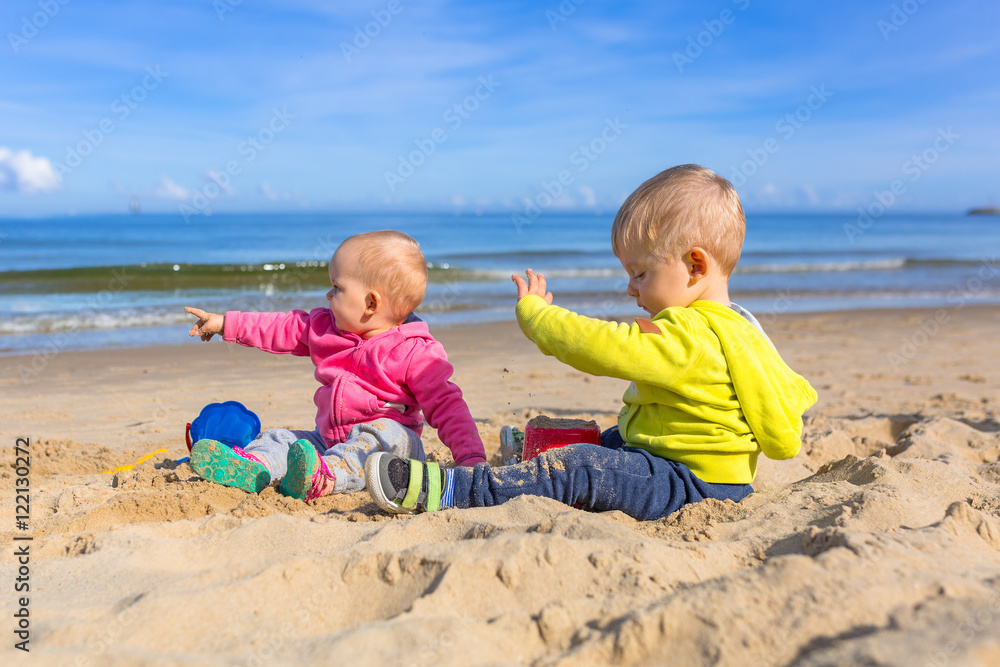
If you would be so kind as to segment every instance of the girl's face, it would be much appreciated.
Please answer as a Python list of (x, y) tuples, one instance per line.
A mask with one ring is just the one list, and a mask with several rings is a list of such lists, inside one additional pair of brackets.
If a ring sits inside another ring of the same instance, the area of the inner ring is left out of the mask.
[(338, 250), (331, 259), (329, 266), (329, 275), (332, 287), (326, 295), (337, 328), (345, 332), (363, 334), (372, 328), (369, 324), (374, 313), (371, 309), (370, 290), (355, 277), (358, 260), (350, 253), (342, 253)]

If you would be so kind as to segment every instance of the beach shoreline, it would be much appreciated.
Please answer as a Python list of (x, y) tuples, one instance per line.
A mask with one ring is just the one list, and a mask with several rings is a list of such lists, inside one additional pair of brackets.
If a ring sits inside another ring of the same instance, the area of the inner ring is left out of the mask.
[[(272, 487), (257, 495), (203, 482), (185, 464), (184, 426), (209, 402), (239, 399), (269, 427), (312, 428), (316, 384), (309, 359), (265, 353), (222, 342), (66, 352), (50, 355), (27, 383), (18, 368), (31, 368), (34, 355), (0, 357), (0, 385), (7, 416), (0, 425), (0, 456), (13, 464), (16, 438), (28, 438), (31, 451), (33, 664), (65, 664), (82, 655), (95, 664), (252, 664), (274, 661), (275, 640), (283, 646), (277, 664), (319, 664), (328, 654), (356, 664), (662, 664), (668, 657), (683, 664), (926, 664), (951, 641), (954, 664), (995, 664), (1000, 658), (1000, 613), (964, 632), (969, 615), (998, 608), (1000, 578), (1000, 373), (993, 362), (1000, 306), (762, 315), (762, 325), (787, 362), (817, 388), (820, 401), (806, 415), (803, 450), (794, 460), (760, 460), (754, 494), (740, 503), (705, 501), (659, 521), (637, 522), (617, 512), (594, 515), (539, 498), (522, 498), (501, 506), (410, 517), (387, 517), (362, 493), (303, 503), (283, 498)], [(493, 463), (498, 462), (498, 428), (541, 415), (595, 419), (603, 429), (615, 423), (626, 381), (589, 377), (541, 354), (511, 320), (497, 324), (431, 328), (446, 349)], [(0, 514), (0, 579), (13, 578), (14, 502)], [(427, 427), (424, 439), (430, 458), (448, 465), (450, 453)], [(4, 599), (0, 611), (9, 620), (15, 603)], [(13, 466), (0, 474), (13, 485)], [(0, 648), (5, 661), (15, 650)]]

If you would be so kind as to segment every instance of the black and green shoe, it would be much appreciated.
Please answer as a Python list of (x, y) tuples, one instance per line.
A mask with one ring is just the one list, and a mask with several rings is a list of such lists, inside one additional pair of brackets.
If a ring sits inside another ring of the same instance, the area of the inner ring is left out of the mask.
[(516, 427), (506, 425), (501, 428), (500, 435), (500, 447), (501, 465), (515, 465), (521, 462), (523, 457), (524, 439), (524, 432)]
[(367, 458), (365, 466), (366, 486), (373, 499), (383, 510), (395, 514), (414, 514), (440, 510), (445, 477), (445, 473), (438, 463), (404, 459), (385, 452), (375, 452)]
[(206, 480), (227, 486), (238, 488), (251, 493), (258, 493), (270, 484), (271, 478), (268, 468), (263, 464), (240, 455), (227, 445), (210, 439), (202, 439), (193, 444), (191, 452), (191, 464), (197, 474)]

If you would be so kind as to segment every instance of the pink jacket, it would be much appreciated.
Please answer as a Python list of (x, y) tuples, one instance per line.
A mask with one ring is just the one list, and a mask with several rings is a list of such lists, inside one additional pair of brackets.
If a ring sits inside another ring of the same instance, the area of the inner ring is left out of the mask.
[[(365, 341), (358, 335), (338, 330), (328, 308), (317, 308), (308, 313), (298, 310), (287, 313), (245, 313), (234, 311), (226, 312), (223, 339), (269, 352), (309, 356), (316, 368), (315, 377), (322, 385), (313, 396), (317, 407), (316, 427), (329, 445), (342, 442), (354, 425), (389, 417), (420, 434), (423, 423), (422, 409), (428, 423), (438, 430), (440, 439), (450, 449), (456, 464), (467, 466), (485, 462), (484, 446), (460, 389), (450, 381), (453, 370), (442, 345), (431, 336), (425, 323), (416, 318)], [(406, 410), (401, 412), (387, 403), (403, 404)]]

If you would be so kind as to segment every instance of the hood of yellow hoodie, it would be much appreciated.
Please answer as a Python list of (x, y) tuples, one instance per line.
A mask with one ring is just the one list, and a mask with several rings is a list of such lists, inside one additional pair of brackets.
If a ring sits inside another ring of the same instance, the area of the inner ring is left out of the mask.
[(787, 459), (795, 456), (801, 447), (802, 414), (817, 401), (817, 393), (803, 377), (789, 368), (767, 337), (736, 311), (720, 303), (711, 301), (697, 301), (691, 305), (718, 335), (730, 372), (735, 391), (748, 424), (763, 453), (770, 459)]

